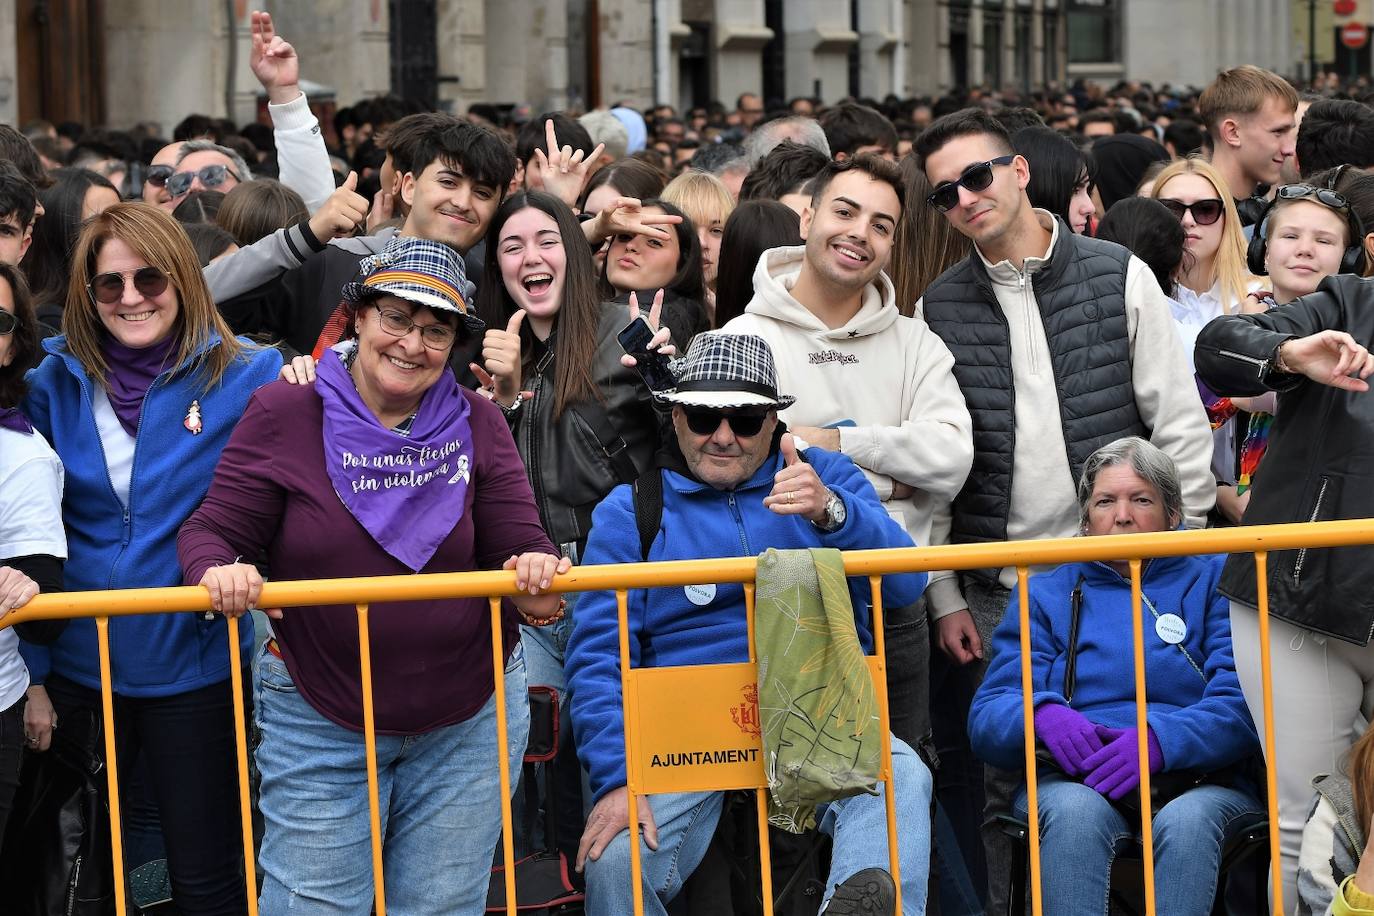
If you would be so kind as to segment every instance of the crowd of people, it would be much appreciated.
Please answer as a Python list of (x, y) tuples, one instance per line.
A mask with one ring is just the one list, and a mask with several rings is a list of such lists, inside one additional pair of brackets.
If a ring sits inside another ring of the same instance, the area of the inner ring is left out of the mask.
[[(506, 697), (551, 687), (561, 700), (558, 802), (544, 802), (589, 914), (629, 913), (631, 860), (616, 595), (549, 591), (573, 565), (1017, 540), (1372, 517), (1374, 286), (1374, 101), (1241, 65), (1196, 92), (1140, 85), (835, 103), (740, 96), (733, 108), (529, 112), (476, 105), (460, 117), (385, 97), (339, 111), (330, 147), (300, 87), (300, 61), (266, 14), (253, 13), (252, 71), (267, 92), (269, 126), (188, 116), (167, 142), (151, 124), (126, 132), (42, 123), (0, 128), (0, 616), (47, 592), (200, 584), (215, 612), (117, 617), (108, 626), (129, 897), (142, 912), (245, 913), (233, 715), (253, 721), (260, 911), (369, 914), (374, 898), (357, 618), (335, 605), (259, 611), (263, 581), (507, 569), (519, 585), (494, 635), (484, 599), (430, 599), (369, 610), (387, 909), (391, 913), (483, 913), (502, 823), (498, 753), (518, 772), (530, 733), (530, 707), (511, 701), (498, 747), (491, 639), (502, 641)], [(1114, 862), (1139, 842), (1142, 773), (1132, 679), (1131, 570), (1124, 559), (1040, 570), (1029, 579), (1031, 657), (1022, 659), (1014, 567), (886, 576), (881, 600), (900, 877), (890, 874), (884, 787), (805, 797), (798, 820), (831, 837), (809, 913), (895, 913), (961, 914), (1004, 913), (1024, 877), (1003, 818), (1027, 818), (1021, 667), (1031, 668), (1045, 912), (1109, 913)], [(1298, 914), (1374, 914), (1374, 562), (1368, 546), (1274, 552), (1267, 563), (1276, 759), (1264, 759), (1259, 596), (1252, 554), (1153, 559), (1141, 571), (1157, 903), (1166, 916), (1263, 910), (1221, 866), (1229, 843), (1267, 818), (1264, 767), (1276, 770), (1284, 902)], [(99, 634), (94, 620), (27, 622), (0, 631), (0, 869), (6, 913), (112, 912), (112, 874), (93, 851), (104, 841)], [(630, 591), (628, 645), (636, 667), (748, 660), (745, 589), (725, 584)], [(641, 797), (637, 809), (646, 913), (727, 912), (718, 895), (686, 891), (707, 871), (730, 805), (722, 792)], [(876, 643), (868, 580), (840, 588), (841, 621), (865, 652)], [(250, 708), (233, 710), (226, 618), (255, 613), (240, 631)], [(44, 805), (61, 771), (87, 781), (85, 818)], [(553, 842), (517, 819), (523, 853)]]

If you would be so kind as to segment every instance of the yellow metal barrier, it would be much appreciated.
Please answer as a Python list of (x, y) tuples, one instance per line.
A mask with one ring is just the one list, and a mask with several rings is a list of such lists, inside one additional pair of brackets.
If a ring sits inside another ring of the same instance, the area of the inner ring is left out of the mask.
[[(1022, 647), (1026, 773), (1028, 789), (1032, 908), (1035, 916), (1043, 914), (1029, 642), (1028, 568), (1098, 560), (1129, 560), (1132, 589), (1133, 642), (1141, 780), (1142, 829), (1147, 913), (1155, 910), (1144, 698), (1145, 694), (1140, 588), (1141, 560), (1155, 557), (1250, 552), (1256, 556), (1264, 717), (1263, 737), (1268, 769), (1270, 851), (1273, 864), (1273, 912), (1284, 913), (1279, 847), (1266, 558), (1273, 550), (1374, 545), (1374, 519), (1198, 531), (850, 552), (844, 556), (847, 575), (869, 577), (874, 593), (875, 677), (885, 735), (888, 722), (879, 583), (882, 575), (940, 569), (1017, 568)], [(507, 913), (516, 913), (505, 725), (504, 665), (500, 638), (500, 597), (516, 594), (513, 572), (478, 572), (414, 576), (268, 583), (258, 604), (284, 608), (307, 605), (355, 605), (358, 615), (377, 916), (385, 916), (367, 609), (373, 603), (442, 598), (490, 598), (499, 761), (502, 791)], [(108, 618), (136, 614), (210, 610), (207, 591), (199, 587), (47, 594), (0, 620), (0, 629), (28, 621), (80, 617), (96, 618), (99, 647), (115, 874), (123, 873), (108, 634)], [(713, 583), (745, 583), (747, 615), (753, 623), (755, 558), (747, 557), (578, 568), (556, 579), (552, 591), (615, 590), (621, 625), (622, 685), (630, 697), (633, 678), (625, 620), (627, 590)], [(236, 737), (249, 913), (257, 913), (249, 802), (245, 723), (236, 713)], [(232, 686), (236, 710), (242, 710), (243, 691), (237, 620), (228, 626)], [(890, 788), (890, 747), (884, 744), (883, 761), (892, 872), (897, 875), (894, 798)], [(765, 904), (771, 901), (764, 790), (757, 787)], [(643, 913), (638, 842), (632, 843), (634, 913)], [(115, 881), (117, 909), (126, 909), (123, 881)], [(631, 825), (637, 825), (635, 786), (630, 787)], [(627, 709), (627, 756), (632, 721)]]

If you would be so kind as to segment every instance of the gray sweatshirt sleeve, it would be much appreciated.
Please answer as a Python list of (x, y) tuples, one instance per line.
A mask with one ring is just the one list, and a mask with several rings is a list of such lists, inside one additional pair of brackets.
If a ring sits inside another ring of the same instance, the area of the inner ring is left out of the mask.
[(335, 190), (334, 175), (319, 123), (310, 109), (306, 95), (302, 93), (292, 101), (280, 105), (268, 104), (268, 111), (273, 122), (280, 181), (301, 195), (310, 213), (315, 213)]
[(1167, 299), (1151, 271), (1141, 260), (1132, 256), (1127, 270), (1125, 298), (1130, 337), (1133, 387), (1141, 419), (1151, 431), (1150, 441), (1171, 457), (1177, 466), (1181, 482), (1186, 526), (1190, 528), (1205, 527), (1207, 514), (1215, 502), (1216, 482), (1211, 472), (1212, 438), (1210, 426), (1189, 368)]
[(220, 303), (249, 292), (303, 263), (313, 254), (325, 248), (314, 236), (306, 219), (293, 226), (284, 228), (260, 240), (206, 266), (204, 275), (215, 302)]

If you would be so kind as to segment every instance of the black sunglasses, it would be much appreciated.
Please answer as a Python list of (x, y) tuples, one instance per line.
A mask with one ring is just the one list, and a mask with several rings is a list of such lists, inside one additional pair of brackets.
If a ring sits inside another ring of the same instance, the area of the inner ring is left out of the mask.
[(1202, 199), (1191, 203), (1185, 203), (1176, 199), (1166, 198), (1159, 198), (1159, 202), (1165, 206), (1177, 219), (1182, 220), (1184, 214), (1190, 211), (1196, 224), (1203, 226), (1208, 226), (1217, 222), (1224, 213), (1224, 202), (1219, 198)]
[(714, 434), (718, 429), (722, 420), (726, 421), (736, 436), (743, 438), (749, 438), (759, 434), (767, 417), (767, 413), (725, 413), (717, 410), (684, 408), (684, 412), (689, 429), (696, 435), (707, 436)]
[(123, 296), (126, 284), (126, 277), (132, 277), (133, 284), (138, 293), (147, 298), (153, 298), (162, 294), (167, 288), (170, 279), (157, 267), (147, 266), (130, 272), (109, 272), (96, 275), (87, 284), (88, 289), (94, 300), (102, 304), (113, 304), (119, 302)]
[(165, 187), (168, 181), (176, 171), (172, 166), (166, 165), (155, 165), (148, 168), (144, 177), (144, 183), (160, 188)]
[(176, 172), (167, 179), (166, 186), (173, 197), (180, 197), (189, 192), (195, 180), (199, 177), (201, 184), (207, 188), (216, 188), (225, 182), (227, 178), (232, 176), (236, 181), (242, 179), (227, 166), (223, 165), (208, 165), (195, 172), (190, 171)]
[(17, 326), (18, 322), (16, 315), (10, 312), (0, 309), (0, 336), (7, 335), (13, 332)]
[(957, 180), (944, 182), (935, 188), (927, 197), (927, 202), (941, 212), (947, 212), (957, 206), (959, 201), (959, 187), (963, 187), (972, 192), (976, 193), (987, 189), (993, 181), (993, 166), (1011, 165), (1016, 155), (1005, 155), (986, 161), (968, 166)]
[(1348, 198), (1338, 192), (1329, 189), (1316, 187), (1304, 184), (1287, 184), (1279, 187), (1276, 192), (1276, 198), (1282, 200), (1293, 200), (1312, 199), (1329, 208), (1348, 213), (1350, 209)]

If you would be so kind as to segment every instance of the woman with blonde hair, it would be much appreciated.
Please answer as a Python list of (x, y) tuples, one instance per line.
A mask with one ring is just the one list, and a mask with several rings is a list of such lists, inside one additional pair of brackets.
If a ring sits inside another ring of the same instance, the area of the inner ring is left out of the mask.
[[(177, 530), (204, 498), (221, 454), (254, 389), (274, 379), (282, 364), (279, 353), (235, 339), (217, 310), (186, 232), (168, 213), (140, 201), (113, 205), (86, 223), (75, 246), (63, 320), (64, 334), (43, 343), (50, 356), (31, 374), (23, 411), (67, 469), (62, 513), (70, 550), (63, 583), (69, 591), (182, 585), (176, 546)], [(225, 621), (198, 614), (151, 614), (113, 618), (109, 624), (117, 754), (125, 773), (145, 766), (160, 815), (175, 907), (183, 913), (242, 914), (247, 906), (242, 873), (229, 656)], [(63, 723), (63, 731), (76, 740), (101, 722), (101, 678), (95, 621), (74, 619), (52, 646), (24, 648), (34, 685), (28, 701)], [(252, 647), (253, 628), (240, 629), (242, 659)]]
[[(1171, 301), (1176, 325), (1190, 361), (1199, 332), (1212, 319), (1241, 311), (1249, 292), (1259, 286), (1246, 267), (1246, 240), (1227, 183), (1213, 166), (1197, 156), (1172, 162), (1157, 176), (1150, 194), (1179, 219), (1185, 232), (1184, 257), (1175, 275), (1177, 281)], [(1212, 469), (1218, 483), (1216, 509), (1227, 522), (1239, 524), (1246, 504), (1237, 490), (1239, 471), (1237, 465), (1236, 422), (1233, 416), (1223, 414), (1226, 399), (1200, 385), (1200, 393), (1213, 424), (1214, 446)]]
[(664, 189), (660, 198), (680, 208), (696, 229), (701, 247), (701, 259), (706, 285), (706, 295), (703, 303), (709, 316), (714, 317), (716, 289), (724, 227), (736, 204), (735, 199), (720, 179), (708, 173), (689, 170), (674, 178)]

